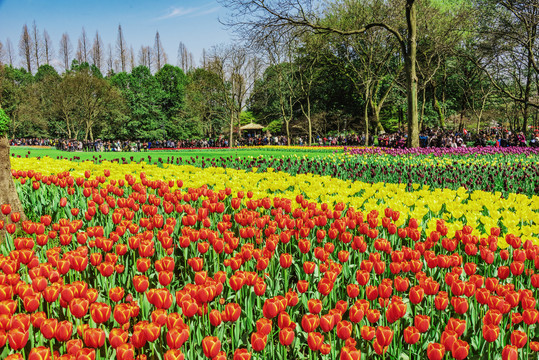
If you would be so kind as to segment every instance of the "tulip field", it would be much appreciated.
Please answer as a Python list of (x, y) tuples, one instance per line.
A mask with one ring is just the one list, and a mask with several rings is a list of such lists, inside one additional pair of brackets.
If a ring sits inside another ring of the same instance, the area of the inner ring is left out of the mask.
[(125, 359), (175, 360), (180, 359), (341, 359), (411, 359), (536, 359), (539, 353), (539, 272), (539, 156), (535, 152), (435, 154), (389, 153), (352, 149), (321, 157), (281, 158), (270, 156), (248, 158), (170, 158), (152, 162), (55, 160), (50, 158), (12, 158), (12, 173), (28, 220), (24, 220), (5, 203), (0, 209), (9, 220), (0, 224), (6, 239), (0, 245), (0, 359), (64, 360)]

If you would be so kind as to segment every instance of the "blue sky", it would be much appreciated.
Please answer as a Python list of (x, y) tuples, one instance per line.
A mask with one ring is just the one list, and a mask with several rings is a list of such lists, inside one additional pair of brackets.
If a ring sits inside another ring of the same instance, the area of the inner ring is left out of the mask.
[(93, 41), (97, 29), (106, 48), (109, 42), (114, 47), (117, 39), (118, 25), (121, 25), (127, 43), (133, 47), (137, 59), (141, 45), (153, 46), (156, 32), (159, 31), (162, 42), (169, 59), (169, 63), (176, 64), (178, 45), (182, 41), (198, 62), (201, 56), (203, 48), (209, 49), (211, 46), (231, 42), (233, 36), (231, 32), (225, 30), (217, 19), (226, 17), (226, 10), (215, 0), (177, 0), (151, 1), (133, 0), (129, 1), (109, 0), (79, 1), (81, 0), (0, 0), (0, 41), (5, 44), (9, 37), (18, 55), (18, 45), (23, 25), (27, 24), (30, 29), (34, 20), (41, 33), (45, 28), (51, 37), (56, 55), (58, 50), (60, 38), (64, 32), (68, 32), (75, 55), (78, 39), (84, 27), (89, 38)]

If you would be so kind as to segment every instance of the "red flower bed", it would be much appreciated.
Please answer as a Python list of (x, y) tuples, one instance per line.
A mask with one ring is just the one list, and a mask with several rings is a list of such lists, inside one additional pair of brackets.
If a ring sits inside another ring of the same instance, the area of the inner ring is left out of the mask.
[(190, 359), (310, 358), (397, 358), (404, 353), (410, 358), (441, 360), (449, 353), (451, 359), (485, 358), (500, 354), (505, 360), (539, 351), (537, 336), (539, 274), (533, 274), (539, 265), (538, 246), (507, 234), (508, 251), (496, 248), (500, 229), (494, 228), (486, 239), (472, 236), (472, 227), (465, 226), (449, 239), (444, 221), (439, 219), (436, 231), (422, 235), (417, 220), (409, 218), (401, 228), (394, 225), (401, 215), (391, 209), (363, 213), (340, 203), (333, 209), (297, 197), (293, 199), (273, 198), (251, 199), (252, 192), (232, 194), (230, 189), (182, 189), (182, 181), (150, 181), (142, 174), (139, 183), (131, 174), (118, 182), (101, 177), (93, 179), (75, 178), (66, 173), (44, 178), (29, 173), (23, 175), (33, 185), (35, 199), (49, 198), (57, 202), (57, 213), (41, 215), (40, 221), (22, 221), (6, 204), (0, 211), (12, 221), (0, 224), (8, 234), (0, 260), (0, 344), (6, 359), (78, 359), (112, 358), (125, 359)]

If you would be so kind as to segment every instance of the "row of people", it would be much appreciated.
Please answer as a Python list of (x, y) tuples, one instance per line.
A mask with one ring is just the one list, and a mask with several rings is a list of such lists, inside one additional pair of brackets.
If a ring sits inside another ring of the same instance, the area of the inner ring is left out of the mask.
[[(135, 152), (159, 149), (169, 149), (224, 148), (229, 147), (229, 139), (223, 135), (216, 138), (172, 140), (154, 140), (150, 141), (136, 140), (89, 140), (85, 141), (69, 139), (56, 139), (22, 138), (10, 140), (10, 146), (48, 146), (65, 151), (88, 151), (92, 152), (107, 151), (118, 151)], [(484, 129), (476, 133), (452, 131), (437, 128), (421, 130), (419, 137), (421, 147), (441, 147), (490, 146), (504, 147), (513, 146), (524, 146), (539, 147), (539, 131), (531, 134), (527, 140), (522, 132), (514, 132), (501, 128)], [(335, 136), (315, 136), (312, 140), (312, 145), (323, 146), (363, 146), (367, 143), (365, 134), (350, 134)], [(235, 139), (233, 146), (249, 146), (288, 145), (288, 138), (282, 135), (249, 135)], [(407, 143), (407, 134), (403, 132), (378, 134), (369, 134), (368, 145), (395, 148), (405, 148)], [(308, 138), (304, 136), (293, 136), (289, 144), (302, 146), (308, 144)]]

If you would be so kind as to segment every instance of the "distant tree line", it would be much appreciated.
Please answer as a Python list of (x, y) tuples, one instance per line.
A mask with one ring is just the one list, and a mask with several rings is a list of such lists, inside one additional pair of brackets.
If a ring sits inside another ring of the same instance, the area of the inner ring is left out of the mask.
[(539, 47), (537, 36), (539, 28), (539, 0), (462, 0), (449, 2), (440, 0), (340, 0), (321, 4), (310, 0), (221, 0), (230, 10), (230, 18), (225, 21), (246, 41), (240, 45), (217, 46), (205, 52), (197, 64), (183, 43), (179, 45), (176, 66), (171, 65), (157, 32), (153, 46), (142, 46), (137, 57), (118, 26), (116, 46), (104, 45), (98, 32), (90, 39), (83, 28), (74, 52), (68, 33), (63, 35), (56, 52), (46, 31), (39, 32), (35, 23), (23, 26), (17, 52), (9, 39), (0, 46), (0, 104), (12, 120), (10, 137), (51, 137), (85, 139), (138, 139), (143, 140), (200, 138), (226, 135), (232, 144), (240, 125), (251, 122), (262, 124), (273, 134), (305, 136), (310, 144), (318, 135), (360, 133), (367, 135), (400, 131), (408, 133), (408, 146), (416, 146), (414, 138), (426, 127), (474, 131), (483, 127), (504, 126), (511, 130), (528, 133), (530, 126), (539, 127)]

